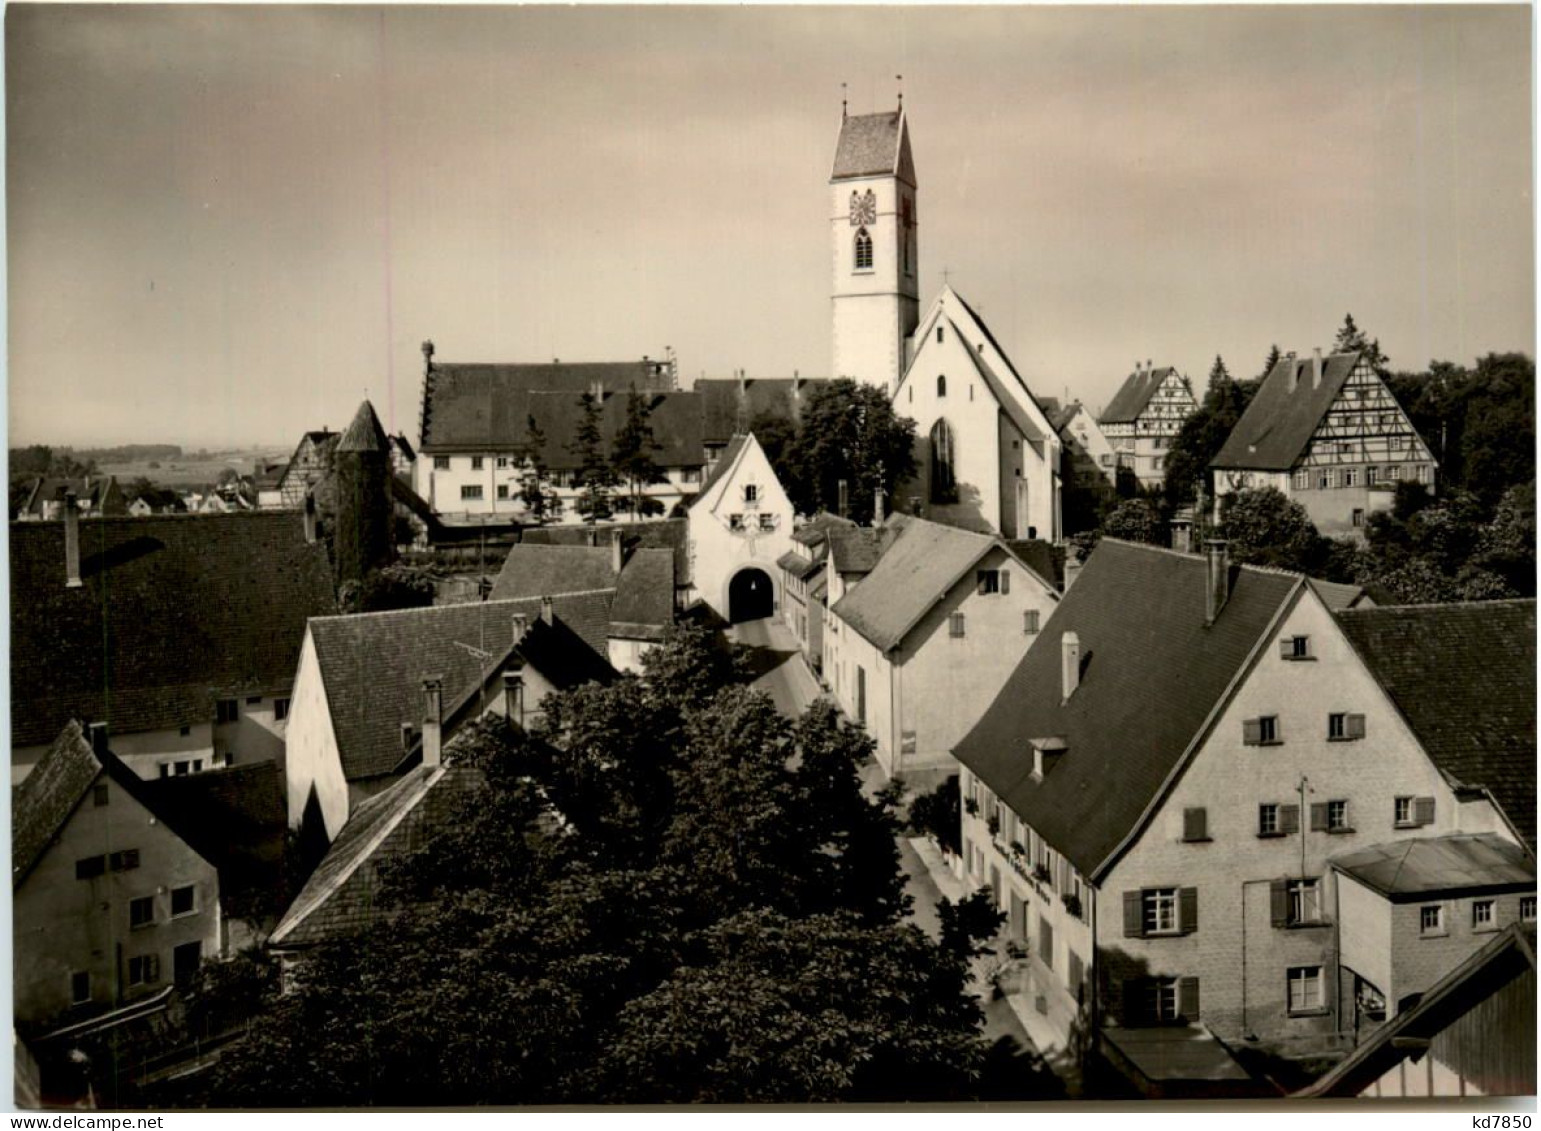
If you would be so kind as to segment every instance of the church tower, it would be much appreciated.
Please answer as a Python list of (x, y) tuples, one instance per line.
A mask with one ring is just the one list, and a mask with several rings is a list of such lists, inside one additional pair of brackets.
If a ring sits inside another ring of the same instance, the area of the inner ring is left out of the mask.
[(833, 357), (832, 377), (850, 377), (893, 393), (906, 366), (909, 340), (918, 322), (918, 251), (915, 175), (902, 100), (897, 111), (848, 117), (844, 109), (831, 178)]

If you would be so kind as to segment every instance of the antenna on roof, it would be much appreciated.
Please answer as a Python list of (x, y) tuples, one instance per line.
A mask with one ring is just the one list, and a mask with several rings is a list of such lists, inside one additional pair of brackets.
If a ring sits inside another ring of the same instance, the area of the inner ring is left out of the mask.
[(902, 74), (896, 75), (895, 77), (899, 85), (898, 98), (898, 108), (902, 113), (903, 105), (903, 91), (902, 86), (903, 78)]
[(842, 121), (846, 120), (847, 114), (848, 90), (847, 83), (841, 82), (842, 92)]

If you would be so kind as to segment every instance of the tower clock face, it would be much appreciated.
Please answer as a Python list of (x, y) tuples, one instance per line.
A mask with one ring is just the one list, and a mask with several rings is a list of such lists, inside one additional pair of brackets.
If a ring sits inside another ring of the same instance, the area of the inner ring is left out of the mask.
[(850, 203), (850, 226), (857, 226), (874, 223), (876, 218), (876, 200), (874, 192), (869, 189), (862, 195), (852, 192)]

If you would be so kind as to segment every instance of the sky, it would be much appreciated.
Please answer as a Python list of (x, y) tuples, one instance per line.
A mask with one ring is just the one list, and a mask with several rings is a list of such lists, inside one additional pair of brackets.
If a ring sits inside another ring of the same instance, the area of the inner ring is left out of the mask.
[(1218, 352), (1236, 376), (1255, 376), (1271, 343), (1302, 353), (1328, 346), (1348, 311), (1400, 368), (1535, 347), (1530, 17), (1527, 7), (1368, 7), (256, 8), (12, 5), (6, 9), (6, 164), (10, 443), (291, 446), (307, 428), (342, 428), (367, 394), (389, 429), (417, 437), (424, 338), (442, 361), (622, 360), (676, 352), (682, 377), (827, 375), (830, 365), (829, 174), (845, 82), (852, 114), (894, 108), (901, 82), (916, 163), (922, 310), (946, 279), (979, 311), (1036, 393), (1104, 405), (1137, 360), (1177, 366), (1201, 384)]

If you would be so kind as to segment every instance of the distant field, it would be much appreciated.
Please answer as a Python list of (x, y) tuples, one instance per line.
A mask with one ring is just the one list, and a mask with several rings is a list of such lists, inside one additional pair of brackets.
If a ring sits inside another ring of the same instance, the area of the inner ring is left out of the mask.
[(215, 483), (226, 468), (233, 468), (244, 475), (250, 475), (259, 460), (273, 461), (286, 459), (291, 451), (274, 449), (265, 451), (244, 450), (237, 452), (211, 453), (201, 459), (188, 456), (157, 461), (160, 466), (152, 468), (149, 461), (135, 461), (99, 465), (101, 473), (116, 476), (122, 485), (143, 476), (158, 485), (179, 488)]

